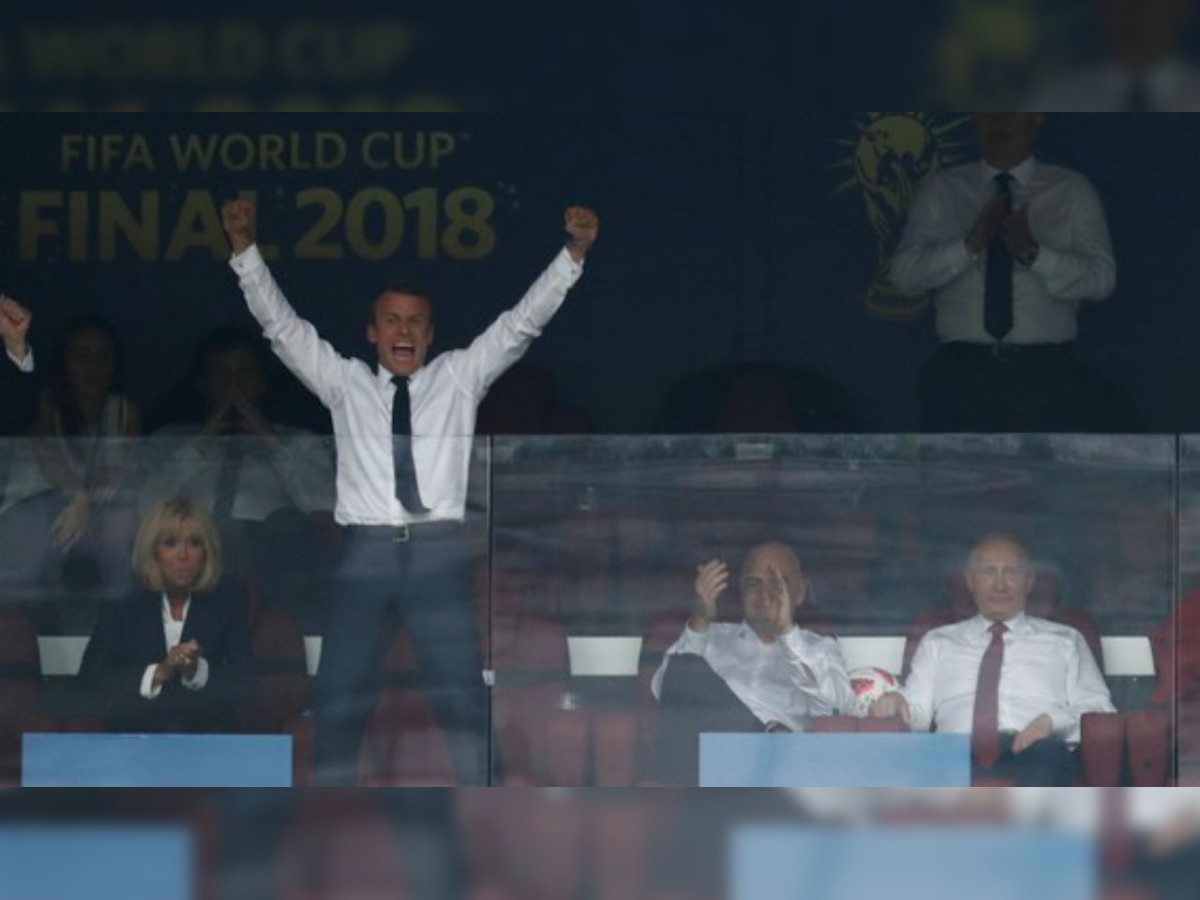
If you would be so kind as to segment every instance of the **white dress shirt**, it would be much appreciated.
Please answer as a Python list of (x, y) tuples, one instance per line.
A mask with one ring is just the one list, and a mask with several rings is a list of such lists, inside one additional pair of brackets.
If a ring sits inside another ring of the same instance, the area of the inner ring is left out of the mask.
[(669, 649), (652, 682), (651, 689), (655, 698), (660, 700), (663, 679), (671, 657), (680, 654), (700, 655), (728, 685), (733, 692), (762, 723), (779, 722), (796, 731), (804, 731), (806, 719), (811, 716), (851, 713), (856, 703), (841, 650), (836, 641), (797, 627), (773, 643), (765, 644), (747, 624), (712, 623), (706, 632), (698, 633), (687, 627), (679, 640)]
[[(163, 594), (162, 610), (165, 644), (164, 656), (172, 649), (180, 644), (191, 601), (190, 596), (184, 605), (181, 619), (177, 621), (172, 616), (168, 597)], [(194, 677), (190, 678), (181, 674), (181, 682), (185, 688), (194, 691), (201, 691), (207, 686), (209, 671), (207, 660), (200, 657)], [(153, 680), (157, 664), (151, 664), (145, 671), (141, 682), (140, 693), (143, 698), (152, 700), (161, 695), (163, 685), (155, 685)]]
[(8, 357), (19, 370), (24, 373), (29, 374), (35, 372), (34, 358), (32, 349), (27, 349), (24, 358), (19, 359), (12, 353), (6, 351)]
[[(1030, 159), (1011, 170), (1014, 211), (1028, 204), (1029, 224), (1041, 251), (1032, 266), (1014, 264), (1013, 291), (1014, 326), (1004, 343), (1027, 345), (1071, 342), (1078, 337), (1077, 316), (1080, 301), (1108, 299), (1115, 287), (1116, 270), (1106, 218), (1098, 195), (1088, 180), (1071, 170)], [(917, 296), (934, 291), (937, 336), (943, 342), (995, 343), (984, 324), (986, 251), (975, 258), (964, 242), (985, 205), (996, 192), (995, 177), (1000, 171), (982, 162), (954, 167), (929, 178), (910, 209), (906, 227), (891, 266), (891, 282), (904, 293)]]
[(201, 427), (196, 425), (166, 426), (155, 432), (152, 440), (142, 442), (143, 452), (151, 451), (150, 473), (143, 487), (143, 507), (148, 508), (166, 497), (182, 492), (203, 501), (210, 510), (216, 510), (226, 452), (235, 447), (243, 451), (243, 459), (233, 489), (234, 497), (230, 514), (233, 519), (248, 522), (263, 522), (280, 509), (292, 507), (306, 513), (333, 509), (334, 466), (328, 442), (303, 429), (272, 425), (275, 441), (268, 443), (255, 436), (197, 438)]
[[(1127, 70), (1111, 64), (1085, 70), (1056, 83), (1043, 86), (1028, 104), (1031, 112), (1076, 112), (1091, 113), (1128, 111), (1137, 76)], [(1156, 112), (1200, 112), (1200, 70), (1185, 61), (1175, 59), (1160, 64), (1142, 76), (1141, 82), (1151, 109)]]
[[(1008, 622), (999, 691), (998, 725), (1001, 732), (1020, 732), (1041, 714), (1051, 716), (1055, 736), (1074, 746), (1080, 741), (1080, 718), (1088, 712), (1108, 713), (1115, 712), (1104, 677), (1080, 632), (1068, 626), (1023, 614)], [(929, 631), (918, 647), (903, 693), (911, 708), (913, 730), (928, 731), (934, 724), (939, 732), (971, 733), (976, 691), (983, 656), (991, 641), (991, 622), (979, 615), (968, 620)]]
[(331, 410), (337, 453), (335, 521), (344, 525), (398, 525), (436, 520), (462, 520), (465, 515), (469, 471), (478, 405), (493, 382), (522, 356), (563, 302), (584, 269), (564, 249), (512, 310), (504, 313), (466, 349), (441, 354), (409, 378), (413, 429), (412, 447), (421, 499), (431, 512), (420, 516), (405, 510), (395, 496), (392, 423), (393, 375), (381, 367), (373, 369), (361, 360), (343, 357), (292, 309), (273, 278), (255, 245), (231, 260), (250, 309), (282, 362)]

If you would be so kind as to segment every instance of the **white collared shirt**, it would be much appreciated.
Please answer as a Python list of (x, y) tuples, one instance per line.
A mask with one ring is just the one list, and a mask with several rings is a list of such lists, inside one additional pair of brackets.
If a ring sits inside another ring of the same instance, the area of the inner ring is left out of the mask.
[[(1042, 163), (1031, 157), (1011, 171), (1014, 211), (1028, 204), (1031, 230), (1041, 249), (1033, 265), (1014, 264), (1013, 289), (1014, 327), (1004, 342), (1023, 345), (1064, 343), (1077, 339), (1079, 302), (1106, 300), (1116, 288), (1116, 270), (1106, 218), (1099, 196), (1086, 178), (1066, 168)], [(986, 251), (974, 258), (964, 242), (988, 200), (996, 193), (995, 177), (1000, 172), (985, 163), (970, 163), (938, 173), (926, 182), (913, 204), (891, 268), (891, 282), (906, 294), (921, 295), (933, 291), (936, 309), (936, 331), (941, 342), (995, 343), (984, 325)]]
[[(165, 593), (162, 598), (162, 612), (165, 646), (164, 656), (172, 649), (180, 644), (191, 602), (191, 597), (185, 602), (181, 618), (178, 622), (173, 618), (168, 597)], [(194, 691), (203, 690), (207, 685), (209, 674), (209, 668), (207, 660), (201, 657), (198, 663), (195, 675), (190, 679), (185, 675), (181, 675), (181, 682), (185, 688)], [(143, 698), (152, 700), (157, 698), (162, 693), (162, 685), (155, 685), (153, 679), (158, 664), (151, 664), (145, 671), (141, 682), (140, 693)]]
[(343, 357), (292, 309), (273, 278), (255, 245), (231, 260), (250, 309), (281, 360), (331, 411), (337, 451), (336, 522), (345, 525), (396, 525), (432, 520), (460, 520), (464, 518), (477, 408), (491, 384), (523, 355), (563, 302), (584, 269), (564, 249), (516, 306), (503, 314), (466, 349), (441, 354), (409, 378), (413, 429), (412, 447), (421, 499), (432, 512), (417, 516), (405, 510), (395, 496), (392, 423), (393, 375), (381, 367), (373, 369), (361, 360)]
[(713, 623), (705, 633), (698, 633), (687, 627), (679, 640), (669, 649), (652, 682), (651, 689), (655, 698), (660, 700), (663, 679), (671, 657), (680, 654), (700, 655), (762, 723), (780, 722), (795, 731), (803, 731), (807, 717), (853, 712), (855, 700), (842, 654), (837, 641), (797, 627), (773, 643), (764, 643), (745, 622), (739, 624)]
[(7, 356), (20, 371), (27, 374), (33, 373), (35, 370), (33, 352), (31, 348), (27, 348), (24, 358), (19, 359), (11, 352), (6, 351)]
[[(1075, 746), (1080, 741), (1080, 718), (1088, 712), (1110, 713), (1115, 711), (1103, 676), (1082, 634), (1068, 626), (1023, 614), (1008, 622), (1000, 681), (998, 720), (1000, 732), (1019, 732), (1042, 714), (1050, 716), (1054, 724), (1054, 735)], [(938, 732), (970, 733), (973, 726), (975, 696), (983, 656), (992, 639), (991, 622), (978, 615), (970, 619), (930, 631), (919, 644), (903, 693), (911, 708), (913, 730), (925, 731), (936, 725)]]

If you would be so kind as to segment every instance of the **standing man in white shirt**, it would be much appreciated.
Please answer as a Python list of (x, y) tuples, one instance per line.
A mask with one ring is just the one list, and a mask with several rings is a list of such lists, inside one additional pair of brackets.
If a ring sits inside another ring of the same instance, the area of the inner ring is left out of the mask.
[(1073, 171), (1036, 160), (1032, 151), (1044, 117), (1038, 113), (975, 113), (983, 161), (955, 167), (934, 175), (923, 187), (913, 205), (890, 272), (895, 286), (910, 296), (933, 292), (939, 348), (922, 375), (923, 428), (936, 432), (1046, 432), (1087, 430), (1091, 424), (1078, 418), (1085, 385), (1073, 356), (1081, 302), (1106, 300), (1115, 289), (1116, 271), (1105, 214), (1099, 197), (1088, 180)]
[(660, 777), (671, 783), (695, 784), (699, 774), (699, 735), (712, 732), (803, 731), (808, 717), (853, 711), (855, 699), (840, 648), (832, 638), (823, 637), (794, 625), (794, 609), (806, 601), (810, 589), (796, 554), (785, 543), (771, 542), (754, 547), (746, 557), (738, 584), (744, 617), (740, 624), (716, 623), (718, 601), (729, 585), (730, 567), (718, 559), (698, 567), (693, 615), (679, 640), (669, 649), (652, 682), (651, 691), (660, 704), (657, 755)]
[(383, 624), (393, 609), (399, 614), (416, 650), (426, 692), (447, 736), (461, 786), (488, 783), (488, 711), (472, 592), (472, 557), (463, 524), (477, 407), (494, 380), (519, 359), (549, 321), (581, 275), (585, 258), (599, 233), (598, 217), (588, 209), (573, 206), (564, 214), (568, 244), (515, 307), (502, 315), (466, 349), (446, 353), (425, 364), (434, 336), (433, 304), (427, 294), (413, 285), (397, 285), (384, 290), (371, 305), (365, 336), (377, 355), (376, 367), (342, 356), (290, 307), (255, 246), (255, 207), (242, 200), (225, 205), (222, 218), (234, 254), (231, 262), (249, 306), (277, 355), (332, 413), (337, 453), (336, 519), (346, 535), (338, 589), (325, 632), (316, 690), (316, 777), (324, 785), (354, 785), (359, 747), (378, 692), (373, 685), (385, 646)]
[(28, 343), (28, 333), (32, 319), (31, 313), (17, 301), (0, 294), (0, 337), (3, 341), (6, 359), (0, 359), (0, 437), (19, 434), (31, 425), (36, 415), (37, 401), (33, 355)]
[(1071, 627), (1028, 615), (1025, 609), (1036, 575), (1026, 550), (1009, 536), (990, 536), (971, 551), (965, 575), (979, 614), (967, 620), (930, 631), (920, 642), (903, 692), (884, 695), (871, 707), (873, 716), (902, 716), (914, 730), (971, 734), (974, 777), (1015, 779), (1020, 786), (1071, 786), (1077, 773), (1074, 751), (1080, 740), (1083, 714), (1115, 712), (1106, 682), (1082, 635)]

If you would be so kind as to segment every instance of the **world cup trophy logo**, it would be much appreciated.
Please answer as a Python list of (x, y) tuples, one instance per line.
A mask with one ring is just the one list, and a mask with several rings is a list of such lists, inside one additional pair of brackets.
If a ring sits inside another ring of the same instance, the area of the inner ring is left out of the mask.
[(882, 317), (896, 320), (913, 318), (927, 311), (930, 297), (906, 297), (891, 283), (890, 272), (893, 257), (901, 238), (908, 211), (925, 180), (943, 167), (962, 161), (967, 143), (954, 137), (969, 120), (963, 116), (949, 117), (931, 113), (910, 112), (892, 113), (872, 112), (856, 123), (860, 134), (852, 139), (841, 139), (838, 143), (851, 149), (837, 167), (852, 169), (853, 175), (838, 187), (838, 191), (857, 189), (864, 200), (868, 222), (877, 239), (878, 257), (874, 278), (867, 290), (865, 301), (869, 311)]

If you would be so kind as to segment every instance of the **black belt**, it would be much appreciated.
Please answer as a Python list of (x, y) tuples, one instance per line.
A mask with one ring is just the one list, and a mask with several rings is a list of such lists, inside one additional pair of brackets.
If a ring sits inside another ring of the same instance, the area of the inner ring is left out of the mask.
[(462, 531), (466, 527), (464, 522), (453, 520), (438, 520), (400, 525), (343, 525), (345, 531), (358, 533), (376, 540), (389, 539), (394, 543), (405, 543), (426, 538), (441, 537)]
[(1002, 362), (1041, 361), (1066, 357), (1070, 354), (1074, 346), (1073, 342), (1032, 344), (949, 342), (941, 345), (939, 353), (949, 359)]

